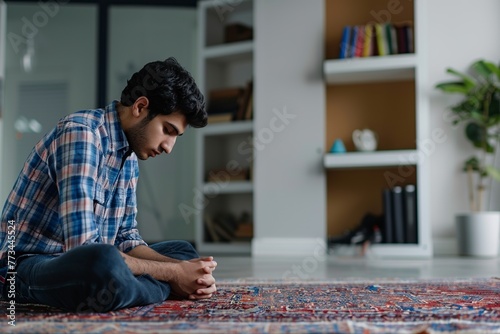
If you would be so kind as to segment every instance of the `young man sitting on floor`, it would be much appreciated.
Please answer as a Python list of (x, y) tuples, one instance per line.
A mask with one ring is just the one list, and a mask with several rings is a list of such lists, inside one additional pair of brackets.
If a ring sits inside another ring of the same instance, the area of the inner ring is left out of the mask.
[(0, 288), (5, 299), (13, 290), (8, 283), (15, 279), (15, 301), (20, 302), (39, 303), (73, 311), (88, 311), (101, 312), (165, 301), (168, 297), (199, 299), (210, 298), (217, 290), (212, 273), (217, 264), (212, 257), (201, 258), (189, 243), (182, 241), (168, 241), (148, 246), (142, 239), (137, 229), (136, 214), (136, 187), (138, 179), (138, 158), (142, 160), (172, 151), (178, 137), (186, 131), (188, 126), (199, 128), (207, 125), (207, 117), (204, 99), (192, 77), (174, 58), (149, 63), (131, 77), (122, 93), (120, 101), (114, 101), (103, 109), (78, 111), (61, 119), (56, 126), (37, 143), (27, 160), (3, 208), (0, 225)]

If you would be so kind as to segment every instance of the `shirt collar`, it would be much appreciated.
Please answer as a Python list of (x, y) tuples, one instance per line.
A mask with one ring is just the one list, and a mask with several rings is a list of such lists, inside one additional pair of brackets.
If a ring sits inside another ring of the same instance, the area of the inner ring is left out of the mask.
[(129, 150), (129, 144), (125, 134), (122, 128), (116, 107), (118, 102), (119, 101), (115, 100), (106, 107), (105, 117), (108, 128), (111, 145), (111, 148), (118, 151), (124, 149)]

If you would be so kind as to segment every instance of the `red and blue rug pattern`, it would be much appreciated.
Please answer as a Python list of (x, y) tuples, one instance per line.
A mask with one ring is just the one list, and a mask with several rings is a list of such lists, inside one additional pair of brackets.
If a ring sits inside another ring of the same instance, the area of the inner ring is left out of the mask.
[(79, 314), (63, 312), (53, 308), (37, 305), (16, 305), (16, 326), (7, 326), (6, 302), (2, 306), (4, 323), (0, 327), (0, 331), (23, 333), (154, 333), (162, 332), (221, 333), (440, 333), (500, 333), (500, 278), (485, 279), (423, 280), (406, 281), (386, 280), (364, 281), (317, 281), (301, 282), (244, 280), (232, 281), (226, 280), (218, 283), (218, 292), (212, 299), (201, 301), (172, 301), (106, 313)]

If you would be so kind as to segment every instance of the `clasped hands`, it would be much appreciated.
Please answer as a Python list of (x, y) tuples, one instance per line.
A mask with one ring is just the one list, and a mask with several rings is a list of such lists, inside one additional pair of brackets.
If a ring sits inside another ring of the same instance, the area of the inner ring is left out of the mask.
[(175, 296), (194, 300), (211, 298), (216, 291), (215, 279), (212, 274), (217, 265), (217, 262), (213, 260), (213, 257), (206, 257), (177, 262), (178, 268), (177, 273), (171, 282), (172, 291)]

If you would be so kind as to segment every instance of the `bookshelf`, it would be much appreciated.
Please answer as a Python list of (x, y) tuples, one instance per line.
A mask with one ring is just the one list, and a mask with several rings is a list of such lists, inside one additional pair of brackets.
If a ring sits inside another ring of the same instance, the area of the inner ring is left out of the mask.
[[(329, 236), (342, 234), (346, 230), (355, 228), (367, 213), (384, 214), (382, 195), (383, 189), (411, 184), (417, 187), (417, 243), (384, 243), (371, 245), (369, 254), (382, 257), (428, 257), (432, 255), (429, 220), (429, 203), (425, 195), (429, 190), (426, 159), (430, 153), (428, 143), (432, 144), (428, 123), (428, 102), (421, 87), (425, 87), (426, 74), (425, 45), (419, 38), (423, 33), (425, 22), (421, 24), (424, 0), (406, 1), (398, 7), (388, 7), (387, 1), (373, 0), (326, 0), (325, 59), (323, 63), (323, 75), (326, 87), (326, 137), (323, 164), (327, 177), (327, 232)], [(341, 43), (343, 27), (379, 23), (382, 16), (388, 23), (409, 22), (413, 29), (412, 40), (415, 52), (409, 53), (339, 59), (339, 47)], [(357, 152), (351, 136), (354, 129), (372, 129), (378, 136), (378, 149), (371, 152)], [(329, 153), (335, 139), (342, 139), (346, 147), (347, 153)]]
[[(252, 179), (253, 165), (253, 140), (254, 123), (251, 119), (217, 122), (211, 122), (209, 117), (209, 124), (204, 128), (197, 131), (197, 152), (196, 181), (199, 198), (195, 226), (195, 241), (198, 252), (213, 254), (250, 254), (251, 247), (249, 238), (225, 238), (213, 228), (214, 224), (231, 231), (237, 230), (242, 216), (253, 217), (253, 199), (254, 187)], [(222, 2), (221, 1), (199, 1), (198, 6), (199, 38), (199, 70), (198, 83), (207, 100), (207, 105), (210, 105), (211, 92), (238, 87), (245, 88), (249, 81), (253, 80), (253, 58), (254, 44), (253, 39), (246, 37), (228, 40), (227, 26), (242, 24), (246, 27), (253, 27), (253, 2), (249, 0), (227, 1)], [(221, 216), (234, 218), (225, 220), (216, 219)]]

